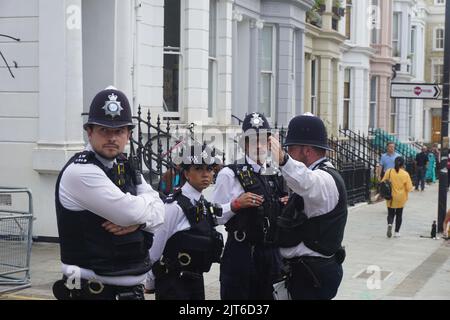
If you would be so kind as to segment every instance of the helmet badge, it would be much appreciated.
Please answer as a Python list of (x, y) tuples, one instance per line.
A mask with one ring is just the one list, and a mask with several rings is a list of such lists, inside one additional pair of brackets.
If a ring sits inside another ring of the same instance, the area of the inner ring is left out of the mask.
[(117, 100), (118, 96), (113, 93), (110, 95), (108, 95), (109, 100), (105, 101), (105, 105), (101, 108), (105, 110), (105, 115), (109, 115), (113, 118), (117, 116), (120, 116), (120, 112), (124, 109), (121, 106), (121, 102)]
[(264, 125), (264, 121), (258, 113), (253, 113), (252, 116), (251, 120), (250, 118), (250, 122), (252, 126), (252, 127), (257, 128), (262, 127)]

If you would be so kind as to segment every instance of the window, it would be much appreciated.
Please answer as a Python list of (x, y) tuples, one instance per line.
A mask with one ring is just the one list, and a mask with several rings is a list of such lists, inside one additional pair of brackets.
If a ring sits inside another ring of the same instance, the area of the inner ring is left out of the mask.
[(377, 106), (377, 90), (378, 80), (376, 76), (372, 76), (370, 80), (370, 95), (369, 126), (371, 128), (376, 128), (377, 122), (376, 124)]
[(352, 13), (352, 0), (347, 0), (346, 9), (345, 20), (346, 18), (345, 25), (345, 32), (347, 39), (351, 39), (351, 29), (352, 23), (351, 25)]
[(400, 57), (401, 55), (401, 13), (399, 12), (394, 12), (393, 19), (393, 35), (392, 39), (393, 55), (395, 57)]
[(397, 128), (396, 127), (397, 112), (396, 109), (396, 100), (394, 99), (392, 99), (391, 105), (390, 122), (390, 133), (395, 133)]
[(210, 0), (209, 27), (209, 53), (208, 76), (208, 117), (213, 117), (217, 102), (217, 37), (217, 0)]
[(344, 93), (343, 114), (344, 112), (343, 121), (343, 129), (349, 129), (350, 127), (350, 116), (351, 98), (350, 100), (351, 91), (350, 86), (351, 88), (351, 69), (345, 69), (344, 74)]
[(443, 83), (443, 64), (442, 62), (438, 63), (439, 62), (433, 62), (432, 65), (432, 79), (433, 83), (437, 83), (439, 84)]
[(311, 59), (311, 113), (318, 115), (318, 110), (317, 106), (318, 106), (317, 100), (318, 94), (318, 61), (317, 59), (313, 59), (312, 61)]
[(411, 67), (410, 71), (411, 75), (415, 75), (415, 65), (416, 59), (415, 55), (416, 51), (416, 39), (417, 31), (416, 26), (412, 26), (411, 30), (410, 49), (410, 53), (409, 55)]
[(181, 15), (180, 17), (180, 1), (176, 0), (164, 0), (164, 46), (163, 89), (163, 93), (164, 111), (169, 112), (179, 112), (179, 89), (181, 52), (180, 51), (180, 24)]
[(434, 32), (434, 50), (443, 50), (444, 48), (444, 29), (442, 28), (436, 28)]
[(270, 118), (273, 116), (275, 101), (274, 102), (275, 83), (274, 79), (275, 61), (274, 57), (275, 47), (275, 43), (274, 38), (275, 34), (273, 26), (264, 26), (262, 30), (261, 58), (261, 62), (260, 97), (260, 110), (266, 117)]

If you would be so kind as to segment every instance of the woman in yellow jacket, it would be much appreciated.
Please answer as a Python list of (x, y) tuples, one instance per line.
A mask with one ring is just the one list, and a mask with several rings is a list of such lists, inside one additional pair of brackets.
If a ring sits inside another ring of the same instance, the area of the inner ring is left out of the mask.
[(402, 222), (402, 215), (404, 206), (408, 198), (408, 194), (413, 188), (412, 182), (409, 173), (404, 170), (404, 159), (398, 156), (395, 160), (395, 168), (387, 170), (382, 180), (382, 181), (389, 180), (391, 181), (392, 191), (392, 199), (387, 201), (388, 212), (387, 223), (388, 221), (387, 236), (389, 239), (392, 235), (392, 227), (395, 217), (395, 237), (399, 237), (401, 233), (399, 233)]

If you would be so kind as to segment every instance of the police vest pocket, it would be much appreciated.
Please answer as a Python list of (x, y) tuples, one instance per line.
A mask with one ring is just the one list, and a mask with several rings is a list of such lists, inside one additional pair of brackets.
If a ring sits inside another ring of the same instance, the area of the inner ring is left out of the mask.
[(121, 236), (114, 236), (112, 238), (115, 249), (113, 254), (115, 259), (131, 259), (135, 258), (144, 257), (148, 252), (148, 241), (141, 230), (132, 233)]
[(283, 211), (281, 215), (277, 219), (277, 227), (275, 233), (275, 242), (278, 246), (283, 247), (292, 247), (298, 245), (302, 240), (302, 230), (304, 224), (308, 219), (304, 212), (292, 206), (287, 206)]

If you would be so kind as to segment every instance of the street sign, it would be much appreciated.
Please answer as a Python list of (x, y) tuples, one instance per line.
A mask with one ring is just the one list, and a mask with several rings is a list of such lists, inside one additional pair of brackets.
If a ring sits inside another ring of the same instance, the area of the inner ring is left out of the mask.
[(391, 98), (419, 99), (440, 99), (441, 93), (441, 89), (438, 84), (418, 83), (391, 83)]

